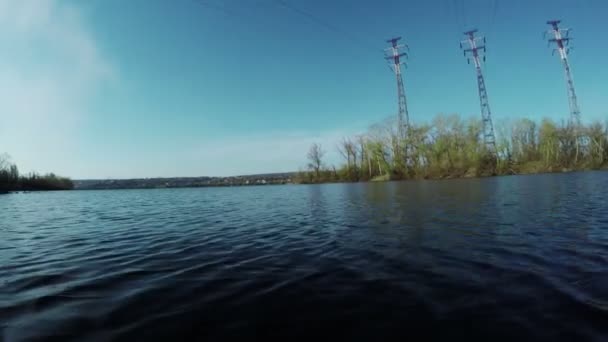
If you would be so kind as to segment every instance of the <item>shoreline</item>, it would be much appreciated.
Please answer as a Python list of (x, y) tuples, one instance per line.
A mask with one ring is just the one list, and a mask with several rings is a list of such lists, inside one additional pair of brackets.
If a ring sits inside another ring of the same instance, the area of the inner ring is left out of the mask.
[(370, 183), (400, 182), (413, 181), (442, 181), (468, 179), (479, 179), (500, 177), (534, 175), (551, 174), (561, 174), (583, 172), (604, 171), (608, 171), (605, 167), (600, 169), (584, 169), (578, 170), (574, 169), (570, 169), (555, 171), (531, 172), (524, 173), (502, 174), (495, 175), (455, 176), (419, 178), (375, 180), (351, 181), (336, 181), (314, 182), (289, 182), (258, 184), (243, 184), (221, 185), (178, 186), (122, 187), (102, 188), (104, 187), (94, 188), (76, 188), (68, 191), (83, 191), (106, 190), (143, 190), (166, 189), (185, 189), (208, 188), (224, 188), (247, 187), (259, 187), (285, 185), (310, 185), (333, 184), (354, 184), (359, 183), (363, 184)]
[[(5, 195), (10, 194), (67, 191), (92, 191), (99, 190), (103, 191), (116, 190), (143, 190), (166, 189), (186, 189), (209, 188), (224, 188), (247, 187), (257, 187), (287, 185), (312, 185), (335, 184), (358, 184), (396, 182), (419, 181), (443, 181), (469, 179), (480, 179), (500, 177), (533, 175), (554, 174), (558, 174), (608, 171), (608, 168), (600, 168), (598, 169), (565, 169), (557, 171), (530, 172), (520, 173), (489, 175), (472, 175), (456, 176), (434, 177), (419, 178), (393, 179), (388, 178), (380, 180), (342, 181), (306, 182), (297, 182), (295, 181), (285, 182), (246, 184), (228, 184), (181, 186), (168, 186), (110, 187), (80, 188), (76, 187), (73, 189), (58, 189), (12, 190), (0, 190), (0, 195)], [(167, 181), (173, 178), (166, 178)]]
[(608, 168), (600, 168), (596, 169), (570, 169), (555, 171), (527, 172), (506, 174), (484, 175), (473, 175), (455, 176), (433, 177), (408, 178), (402, 179), (371, 180), (353, 181), (333, 181), (292, 183), (298, 185), (332, 184), (351, 183), (375, 183), (394, 182), (417, 181), (443, 181), (469, 179), (482, 179), (502, 177), (519, 176), (554, 174), (580, 173), (591, 172), (604, 172), (608, 171)]

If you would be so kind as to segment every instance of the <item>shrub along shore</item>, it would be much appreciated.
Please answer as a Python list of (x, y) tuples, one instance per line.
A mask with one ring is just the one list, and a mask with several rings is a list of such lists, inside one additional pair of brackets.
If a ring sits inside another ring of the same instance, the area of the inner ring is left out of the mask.
[(19, 171), (16, 165), (10, 162), (10, 159), (6, 156), (0, 156), (0, 193), (5, 193), (17, 191), (42, 191), (65, 190), (71, 190), (74, 186), (71, 180), (68, 178), (58, 176), (52, 173), (41, 175), (35, 173), (31, 173), (27, 175), (20, 175)]
[(547, 118), (538, 123), (528, 119), (518, 120), (508, 125), (498, 125), (495, 130), (496, 142), (496, 153), (490, 153), (482, 138), (482, 123), (476, 119), (464, 120), (457, 115), (437, 115), (430, 124), (409, 126), (400, 133), (394, 119), (373, 126), (364, 134), (344, 138), (337, 148), (343, 159), (343, 164), (338, 166), (325, 164), (324, 158), (326, 151), (318, 144), (312, 144), (307, 156), (308, 162), (306, 171), (299, 172), (296, 181), (300, 183), (347, 182), (411, 179), (438, 179), (538, 173), (601, 169), (608, 168), (608, 126), (598, 122), (585, 125), (559, 124)]

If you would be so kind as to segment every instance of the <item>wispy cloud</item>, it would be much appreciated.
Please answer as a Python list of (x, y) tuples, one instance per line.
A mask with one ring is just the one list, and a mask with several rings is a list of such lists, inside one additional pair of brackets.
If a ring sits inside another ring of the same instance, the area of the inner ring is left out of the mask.
[[(0, 102), (0, 153), (8, 152), (23, 171), (55, 172), (76, 178), (80, 178), (230, 175), (292, 171), (305, 167), (307, 151), (312, 143), (320, 143), (327, 152), (326, 161), (328, 165), (340, 163), (336, 147), (342, 138), (366, 130), (362, 125), (353, 124), (351, 128), (313, 132), (263, 132), (209, 140), (203, 138), (185, 148), (169, 144), (138, 150), (136, 145), (125, 145), (119, 152), (99, 147), (95, 152), (87, 150), (92, 145), (81, 145), (90, 126), (85, 122), (96, 113), (93, 98), (108, 81), (114, 86), (121, 80), (115, 66), (108, 60), (87, 21), (82, 2), (54, 0), (0, 0)], [(105, 141), (95, 141), (102, 146)]]
[(3, 51), (0, 55), (0, 151), (9, 152), (24, 171), (56, 171), (69, 174), (71, 157), (77, 149), (77, 137), (79, 125), (87, 111), (87, 100), (100, 84), (115, 77), (115, 72), (100, 51), (93, 36), (76, 4), (54, 0), (0, 0), (0, 47)]
[(313, 143), (321, 144), (326, 153), (324, 160), (328, 166), (334, 165), (338, 166), (341, 162), (337, 147), (343, 137), (352, 136), (359, 131), (353, 128), (352, 130), (342, 130), (311, 132), (255, 133), (217, 139), (203, 140), (186, 149), (175, 149), (171, 146), (147, 151), (136, 157), (127, 158), (119, 157), (120, 161), (118, 166), (109, 163), (101, 164), (82, 175), (88, 178), (128, 178), (151, 177), (204, 176), (224, 176), (298, 171), (305, 168), (307, 163), (306, 154)]
[(191, 152), (190, 158), (199, 161), (203, 170), (210, 175), (232, 175), (296, 171), (307, 164), (306, 155), (312, 143), (320, 143), (326, 152), (325, 161), (329, 165), (339, 163), (339, 156), (336, 147), (343, 137), (352, 136), (356, 131), (345, 131), (299, 132), (252, 135), (225, 139), (204, 143)]

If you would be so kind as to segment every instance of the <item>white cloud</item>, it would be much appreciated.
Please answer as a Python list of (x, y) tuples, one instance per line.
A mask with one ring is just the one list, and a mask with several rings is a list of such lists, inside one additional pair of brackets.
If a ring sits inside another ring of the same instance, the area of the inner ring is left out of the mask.
[(334, 165), (339, 166), (342, 162), (336, 147), (343, 137), (351, 137), (359, 131), (354, 128), (352, 130), (315, 132), (259, 133), (202, 141), (194, 147), (184, 150), (169, 146), (140, 153), (137, 158), (127, 158), (119, 157), (120, 161), (114, 164), (108, 163), (102, 164), (81, 174), (86, 178), (129, 178), (152, 177), (209, 176), (224, 176), (254, 174), (297, 171), (305, 168), (307, 163), (306, 154), (313, 143), (320, 143), (326, 152), (324, 160), (328, 166)]
[(78, 129), (87, 110), (87, 100), (100, 84), (113, 78), (115, 72), (102, 55), (82, 16), (82, 12), (75, 4), (56, 0), (0, 0), (0, 97), (0, 152), (9, 152), (23, 171), (54, 171), (68, 175), (72, 160), (69, 156), (74, 155), (78, 147), (77, 140)]
[(296, 171), (300, 168), (304, 168), (307, 162), (306, 155), (312, 143), (320, 143), (326, 152), (325, 161), (328, 165), (340, 163), (337, 146), (343, 137), (352, 136), (354, 132), (346, 131), (325, 131), (327, 132), (311, 133), (304, 132), (296, 133), (285, 133), (252, 135), (243, 137), (228, 138), (220, 141), (212, 141), (201, 145), (192, 152), (190, 158), (199, 162), (203, 171), (208, 175), (234, 175)]
[(137, 146), (122, 146), (122, 150), (109, 153), (102, 147), (90, 152), (91, 146), (82, 146), (85, 122), (94, 109), (91, 105), (92, 96), (109, 80), (114, 86), (118, 80), (114, 66), (108, 62), (85, 19), (82, 7), (83, 2), (54, 0), (0, 0), (0, 153), (8, 152), (23, 171), (53, 172), (76, 178), (130, 177), (232, 175), (292, 171), (305, 167), (307, 151), (312, 143), (320, 143), (327, 152), (326, 161), (328, 165), (341, 163), (336, 147), (340, 140), (365, 129), (351, 127), (340, 131), (280, 133), (264, 133), (202, 141), (193, 148), (185, 151), (183, 146), (158, 146), (153, 149), (137, 150)]

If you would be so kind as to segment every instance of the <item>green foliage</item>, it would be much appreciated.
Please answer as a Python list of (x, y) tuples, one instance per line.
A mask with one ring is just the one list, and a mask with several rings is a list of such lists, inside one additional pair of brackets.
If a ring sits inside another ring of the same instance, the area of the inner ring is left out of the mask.
[(67, 178), (57, 176), (52, 173), (45, 175), (40, 175), (33, 173), (26, 176), (20, 176), (17, 166), (10, 162), (10, 158), (6, 155), (0, 155), (0, 193), (5, 193), (11, 191), (28, 191), (51, 190), (66, 190), (73, 189), (74, 186), (71, 180)]
[(44, 175), (40, 175), (33, 173), (20, 179), (20, 190), (32, 191), (45, 190), (45, 191), (56, 190), (70, 190), (74, 188), (73, 182), (68, 178), (61, 177), (56, 175), (52, 173)]
[(19, 172), (17, 166), (11, 163), (8, 155), (0, 155), (0, 193), (10, 191), (15, 188), (18, 184), (19, 180)]
[[(432, 120), (430, 125), (412, 126), (408, 129), (405, 137), (399, 137), (396, 123), (391, 120), (371, 127), (367, 134), (343, 139), (338, 149), (344, 159), (344, 165), (332, 172), (328, 170), (322, 178), (316, 168), (314, 172), (304, 172), (301, 177), (307, 184), (330, 181), (373, 181), (395, 179), (412, 179), (474, 177), (526, 173), (555, 172), (570, 170), (604, 168), (608, 166), (608, 127), (597, 122), (585, 127), (576, 127), (565, 124), (558, 124), (546, 118), (540, 124), (528, 119), (518, 120), (509, 125), (496, 126), (497, 138), (497, 156), (488, 153), (482, 139), (482, 123), (478, 120), (463, 120), (457, 115), (438, 115)], [(314, 165), (323, 165), (319, 159)]]

